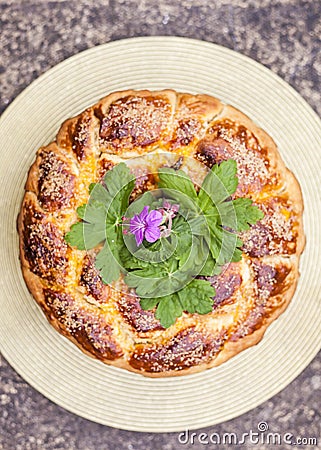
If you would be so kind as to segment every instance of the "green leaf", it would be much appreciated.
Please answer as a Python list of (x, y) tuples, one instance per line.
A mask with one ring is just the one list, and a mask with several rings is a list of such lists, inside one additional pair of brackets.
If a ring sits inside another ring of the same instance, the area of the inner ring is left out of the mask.
[(208, 208), (212, 208), (228, 198), (230, 196), (236, 191), (238, 183), (238, 178), (236, 177), (237, 165), (234, 160), (230, 159), (231, 160), (224, 161), (219, 165), (214, 165), (205, 178), (202, 184), (198, 197), (198, 204), (205, 213)]
[(231, 262), (237, 262), (241, 261), (242, 257), (242, 253), (243, 253), (241, 249), (237, 247), (236, 247), (232, 256)]
[(161, 300), (158, 298), (143, 298), (141, 299), (140, 300), (140, 304), (143, 310), (150, 310), (154, 309), (159, 302)]
[(111, 202), (112, 197), (101, 183), (91, 183), (89, 187), (90, 198), (89, 201), (96, 201), (103, 204), (107, 205)]
[(105, 229), (104, 228), (106, 217), (106, 210), (104, 204), (95, 200), (90, 200), (88, 204), (81, 208), (82, 219), (86, 222), (90, 223), (101, 229)]
[(203, 237), (198, 237), (194, 236), (192, 242), (192, 243), (179, 261), (179, 265), (180, 273), (185, 274), (185, 279), (189, 276), (189, 280), (198, 275), (200, 271), (206, 262), (207, 257), (209, 250), (205, 241)]
[(145, 247), (143, 246), (139, 247), (136, 251), (132, 252), (134, 256), (139, 259), (147, 262), (150, 264), (154, 264), (164, 262), (169, 260), (174, 253), (176, 248), (177, 240), (176, 236), (174, 234), (168, 238), (161, 238), (157, 241), (151, 245)]
[(210, 298), (205, 298), (201, 297), (195, 309), (196, 313), (204, 315), (205, 314), (207, 314), (211, 312), (213, 307), (213, 300)]
[(130, 287), (136, 289), (136, 293), (141, 297), (145, 297), (147, 295), (152, 296), (152, 293), (157, 289), (157, 285), (160, 281), (162, 272), (157, 270), (157, 267), (150, 264), (148, 266), (141, 269), (131, 271), (126, 275), (125, 280), (126, 284)]
[(78, 249), (83, 250), (86, 248), (84, 240), (84, 224), (83, 222), (80, 222), (73, 224), (70, 229), (70, 231), (65, 234), (65, 241), (71, 246), (77, 247)]
[(259, 207), (255, 205), (252, 205), (247, 207), (245, 215), (245, 219), (246, 223), (250, 224), (254, 224), (264, 218), (264, 213)]
[(77, 222), (71, 226), (70, 231), (66, 233), (65, 237), (65, 241), (71, 246), (76, 247), (80, 250), (88, 250), (93, 248), (105, 240), (105, 230), (88, 223), (82, 222)]
[(84, 218), (84, 216), (86, 209), (87, 204), (82, 204), (84, 205), (79, 206), (76, 211), (79, 218), (82, 219)]
[(208, 281), (204, 280), (195, 279), (190, 283), (182, 290), (178, 291), (178, 295), (182, 306), (185, 311), (192, 313), (206, 314), (212, 311), (213, 302), (213, 298), (215, 295), (215, 290)]
[(189, 254), (192, 243), (192, 236), (189, 229), (185, 231), (187, 232), (179, 232), (175, 229), (174, 231), (176, 238), (177, 246), (175, 250), (175, 254), (178, 259), (181, 259), (180, 254), (183, 258), (183, 256), (187, 251)]
[(242, 245), (240, 240), (237, 235), (221, 228), (222, 227), (215, 227), (211, 228), (211, 232), (212, 231), (210, 244), (209, 245), (212, 255), (216, 259), (217, 264), (222, 265), (230, 262), (240, 260), (236, 257), (242, 252), (237, 248)]
[[(90, 196), (88, 203), (77, 208), (77, 215), (85, 222), (79, 222), (71, 226), (70, 230), (65, 236), (65, 241), (81, 250), (90, 249), (95, 247), (102, 242), (111, 234), (118, 241), (117, 234), (114, 236), (115, 231), (113, 227), (120, 221), (124, 210), (127, 208), (129, 196), (134, 186), (135, 180), (128, 168), (123, 162), (108, 172), (105, 177), (106, 188), (100, 183), (92, 183), (89, 188)], [(116, 241), (114, 246), (117, 247)]]
[(108, 191), (111, 196), (115, 196), (119, 191), (127, 187), (127, 185), (134, 185), (135, 181), (135, 178), (128, 167), (125, 163), (120, 163), (115, 166), (105, 174), (104, 179), (105, 184)]
[(191, 278), (190, 273), (178, 270), (178, 262), (175, 258), (171, 258), (164, 263), (150, 264), (146, 267), (128, 272), (125, 278), (125, 281), (128, 286), (135, 289), (138, 296), (143, 297), (154, 298), (166, 296), (182, 288)]
[(97, 255), (95, 262), (95, 266), (100, 272), (102, 279), (105, 284), (108, 284), (118, 279), (120, 275), (120, 267), (116, 258), (117, 254), (117, 247), (111, 248), (111, 246), (106, 242), (104, 246)]
[(165, 328), (168, 328), (175, 323), (176, 319), (182, 315), (183, 309), (179, 299), (176, 293), (171, 295), (162, 297), (159, 302), (156, 310), (155, 317), (160, 320), (161, 325)]
[(216, 262), (212, 255), (212, 253), (210, 252), (204, 265), (198, 275), (201, 276), (213, 276), (215, 271), (216, 266)]
[(146, 268), (151, 264), (147, 261), (146, 261), (136, 258), (131, 252), (130, 253), (128, 249), (125, 245), (120, 247), (119, 252), (120, 260), (123, 267), (128, 270), (135, 269), (141, 269)]
[[(116, 223), (120, 221), (122, 216), (126, 210), (128, 206), (129, 197), (135, 185), (135, 178), (125, 163), (120, 163), (107, 172), (104, 178), (105, 187), (100, 183), (94, 183), (90, 185), (90, 198), (85, 211), (86, 217), (81, 217), (90, 222), (88, 209), (90, 207), (94, 208), (99, 205), (106, 210), (104, 220), (105, 220), (111, 223)], [(84, 209), (82, 205), (80, 212), (83, 216), (84, 212)]]
[(212, 219), (206, 216), (207, 215), (200, 214), (188, 219), (188, 227), (190, 228), (190, 232), (194, 235), (199, 236), (203, 236), (207, 234), (208, 234), (209, 230), (208, 225), (208, 220)]
[(105, 185), (107, 190), (109, 194), (112, 199), (111, 206), (111, 214), (121, 215), (125, 212), (127, 208), (130, 195), (135, 185), (135, 178), (125, 163), (121, 163), (113, 167), (113, 169), (107, 172), (104, 178)]
[(214, 165), (211, 170), (218, 178), (224, 186), (227, 193), (230, 195), (234, 194), (237, 188), (238, 184), (238, 179), (236, 175), (237, 171), (237, 164), (235, 160), (231, 159), (224, 161), (218, 165)]
[(177, 318), (181, 316), (184, 311), (192, 313), (206, 314), (212, 311), (213, 302), (213, 298), (215, 295), (215, 290), (208, 281), (195, 279), (182, 289), (172, 294), (158, 298), (141, 298), (140, 303), (143, 309), (148, 310), (154, 309), (157, 306), (155, 317), (160, 320), (161, 325), (165, 328), (167, 328), (174, 324)]
[(159, 178), (159, 188), (165, 188), (170, 189), (181, 192), (192, 199), (197, 199), (197, 194), (193, 183), (189, 176), (182, 170), (175, 171), (177, 170), (170, 168), (162, 168), (158, 170)]
[(157, 298), (142, 298), (140, 301), (141, 307), (145, 310), (149, 310), (153, 309), (157, 306), (155, 317), (160, 320), (161, 325), (165, 328), (168, 328), (175, 323), (176, 319), (182, 315), (183, 308), (176, 292), (170, 295)]
[(252, 200), (248, 198), (238, 198), (232, 201), (222, 203), (219, 207), (219, 212), (221, 217), (221, 221), (223, 225), (237, 231), (244, 231), (249, 229), (251, 224), (255, 224), (259, 220), (260, 220), (264, 217), (264, 213), (256, 206), (252, 206)]

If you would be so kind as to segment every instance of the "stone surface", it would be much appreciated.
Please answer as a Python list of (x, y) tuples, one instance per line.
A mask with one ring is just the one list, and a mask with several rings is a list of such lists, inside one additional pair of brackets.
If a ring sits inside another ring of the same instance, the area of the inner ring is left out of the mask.
[[(90, 47), (121, 38), (148, 35), (176, 35), (202, 39), (229, 47), (251, 57), (267, 66), (289, 83), (302, 95), (317, 112), (321, 115), (321, 41), (321, 3), (313, 0), (239, 0), (235, 1), (223, 0), (183, 0), (177, 3), (170, 0), (142, 0), (138, 2), (127, 0), (72, 0), (68, 1), (24, 0), (0, 0), (0, 113), (28, 85), (43, 72), (68, 57)], [(216, 448), (253, 448), (257, 449), (290, 448), (284, 441), (276, 447), (266, 441), (254, 442), (255, 436), (245, 438), (245, 445), (240, 442), (243, 433), (257, 432), (259, 422), (267, 422), (270, 433), (280, 433), (282, 440), (287, 433), (292, 433), (294, 442), (297, 437), (316, 437), (319, 444), (297, 445), (292, 448), (321, 448), (321, 374), (321, 354), (319, 354), (306, 370), (284, 390), (267, 402), (244, 415), (219, 425), (197, 431), (192, 445), (191, 435), (188, 444), (180, 443), (178, 433), (157, 434), (128, 432), (107, 427), (93, 423), (67, 412), (49, 401), (23, 381), (4, 359), (0, 359), (0, 449), (7, 450), (109, 450), (147, 450), (151, 449), (160, 450)], [(239, 439), (237, 446), (206, 444), (206, 437), (201, 432), (211, 435), (213, 442), (217, 436), (213, 434), (236, 433)]]

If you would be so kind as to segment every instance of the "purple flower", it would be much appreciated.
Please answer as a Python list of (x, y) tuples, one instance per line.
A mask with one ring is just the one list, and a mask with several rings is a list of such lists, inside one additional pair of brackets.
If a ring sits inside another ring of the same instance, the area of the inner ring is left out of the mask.
[(140, 214), (136, 215), (130, 219), (130, 232), (135, 235), (136, 242), (137, 246), (141, 245), (144, 238), (149, 242), (154, 242), (160, 238), (161, 233), (159, 227), (163, 220), (163, 217), (160, 211), (152, 210), (148, 213), (149, 206), (145, 206)]
[(174, 217), (179, 210), (180, 207), (179, 204), (171, 204), (169, 201), (165, 200), (163, 202), (163, 207)]
[(161, 237), (167, 237), (171, 234), (172, 228), (172, 221), (173, 219), (176, 215), (179, 210), (180, 206), (179, 204), (171, 204), (169, 201), (165, 200), (163, 202), (163, 208), (161, 208), (162, 213), (164, 218), (164, 222), (167, 223), (167, 227), (164, 225), (161, 230)]

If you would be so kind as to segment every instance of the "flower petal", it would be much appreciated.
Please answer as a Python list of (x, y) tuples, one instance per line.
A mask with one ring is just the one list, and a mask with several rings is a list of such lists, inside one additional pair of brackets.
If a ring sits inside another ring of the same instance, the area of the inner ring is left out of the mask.
[(134, 232), (136, 241), (137, 246), (140, 246), (142, 244), (144, 237), (144, 230), (145, 232), (144, 228), (142, 228), (138, 229), (135, 233)]
[(145, 206), (139, 215), (140, 220), (144, 223), (148, 215), (149, 206)]
[(134, 217), (130, 219), (130, 229), (131, 233), (135, 233), (135, 231), (141, 228), (144, 228), (144, 223), (141, 221), (139, 216), (137, 215), (134, 216)]
[(163, 203), (163, 207), (166, 209), (170, 209), (171, 207), (171, 206), (170, 202), (164, 199)]
[(173, 204), (171, 207), (171, 209), (173, 213), (177, 213), (179, 211), (180, 205), (178, 204)]
[(160, 234), (161, 234), (160, 230), (157, 226), (153, 227), (154, 226), (149, 226), (145, 231), (145, 238), (148, 242), (152, 243), (156, 241), (160, 238)]
[(160, 225), (163, 219), (163, 215), (160, 212), (156, 210), (152, 210), (147, 217), (145, 221), (148, 227), (149, 226), (156, 226)]
[(153, 210), (148, 214), (149, 206), (145, 206), (140, 214), (136, 215), (130, 219), (130, 233), (134, 234), (137, 246), (141, 245), (145, 237), (148, 242), (154, 242), (160, 238), (160, 231), (158, 227), (162, 223), (163, 219), (162, 213), (156, 210)]

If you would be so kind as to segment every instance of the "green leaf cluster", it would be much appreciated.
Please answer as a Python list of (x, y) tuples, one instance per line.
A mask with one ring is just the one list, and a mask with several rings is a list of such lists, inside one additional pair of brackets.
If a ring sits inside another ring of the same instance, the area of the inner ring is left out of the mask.
[(160, 321), (163, 327), (167, 328), (174, 324), (177, 318), (181, 316), (184, 311), (191, 313), (206, 314), (212, 311), (213, 299), (215, 292), (214, 288), (207, 281), (199, 279), (194, 279), (183, 288), (173, 294), (161, 297), (153, 298), (145, 298), (141, 299), (141, 305), (143, 309), (148, 310), (154, 309), (157, 306), (155, 315)]
[[(82, 250), (102, 246), (96, 258), (96, 265), (104, 282), (109, 283), (118, 279), (121, 272), (125, 275), (124, 280), (129, 287), (134, 288), (141, 301), (142, 309), (155, 309), (155, 315), (165, 328), (171, 326), (184, 312), (206, 314), (211, 311), (215, 292), (209, 281), (197, 278), (199, 276), (208, 277), (219, 273), (223, 265), (231, 261), (239, 261), (242, 256), (242, 242), (237, 233), (248, 229), (264, 216), (258, 207), (252, 205), (252, 200), (247, 198), (232, 198), (238, 186), (237, 167), (235, 160), (229, 160), (213, 166), (204, 179), (198, 192), (189, 176), (184, 171), (167, 168), (159, 169), (159, 190), (146, 192), (134, 202), (129, 205), (129, 198), (135, 184), (135, 179), (124, 162), (116, 166), (106, 174), (102, 183), (90, 185), (90, 199), (88, 203), (79, 207), (77, 211), (80, 221), (74, 224), (64, 238), (69, 244)], [(162, 207), (164, 200), (172, 204), (180, 204), (179, 213), (173, 218), (171, 234), (151, 244), (144, 241), (144, 246), (136, 247), (134, 236), (130, 234), (124, 236), (122, 232), (122, 220), (125, 213), (131, 217), (135, 214), (139, 214), (147, 204), (151, 209), (158, 209)]]

